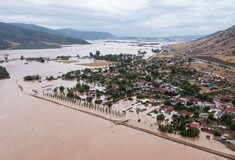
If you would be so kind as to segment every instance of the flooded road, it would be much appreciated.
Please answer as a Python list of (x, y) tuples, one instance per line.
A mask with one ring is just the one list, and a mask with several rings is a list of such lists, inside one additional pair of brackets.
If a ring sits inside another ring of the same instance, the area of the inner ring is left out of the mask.
[(10, 73), (11, 79), (3, 80), (0, 81), (0, 160), (40, 160), (44, 159), (53, 160), (95, 160), (99, 159), (106, 160), (144, 160), (142, 159), (151, 160), (159, 159), (162, 160), (186, 160), (190, 159), (201, 160), (225, 159), (217, 156), (163, 139), (145, 133), (121, 126), (116, 126), (110, 122), (76, 111), (45, 101), (26, 95), (17, 87), (16, 81), (24, 76), (32, 74), (38, 74), (42, 76), (48, 76), (67, 71), (84, 68), (77, 65), (51, 62), (43, 64), (34, 62), (26, 65), (21, 61), (13, 61), (2, 64)]

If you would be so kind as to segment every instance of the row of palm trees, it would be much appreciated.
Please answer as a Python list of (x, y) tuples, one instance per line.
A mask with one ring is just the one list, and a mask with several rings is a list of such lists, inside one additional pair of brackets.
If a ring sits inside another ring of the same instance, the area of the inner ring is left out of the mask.
[(125, 112), (121, 112), (118, 110), (112, 109), (112, 107), (111, 106), (107, 106), (94, 104), (92, 102), (88, 102), (88, 101), (84, 99), (80, 99), (67, 97), (66, 96), (61, 94), (43, 93), (43, 95), (56, 100), (58, 101), (58, 100), (63, 102), (67, 102), (71, 104), (81, 108), (81, 109), (85, 109), (91, 112), (95, 112), (97, 114), (104, 115), (102, 116), (107, 116), (111, 119), (115, 119), (124, 120), (126, 118), (126, 114)]

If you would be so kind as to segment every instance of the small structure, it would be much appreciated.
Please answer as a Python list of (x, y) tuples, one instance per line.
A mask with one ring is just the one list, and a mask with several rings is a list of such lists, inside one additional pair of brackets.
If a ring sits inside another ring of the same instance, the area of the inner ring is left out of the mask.
[(168, 70), (159, 70), (159, 73), (170, 73), (172, 71)]
[(200, 120), (207, 120), (209, 116), (209, 114), (207, 113), (200, 113), (199, 116)]
[(188, 127), (193, 128), (199, 128), (200, 126), (200, 124), (195, 122), (191, 123), (190, 124), (189, 122)]
[(220, 137), (220, 140), (225, 141), (228, 139), (223, 135)]
[(185, 110), (182, 110), (178, 112), (181, 116), (185, 117), (188, 116), (190, 117), (194, 114)]
[(201, 128), (202, 131), (206, 131), (205, 130), (209, 131), (213, 131), (217, 129), (218, 128), (214, 125), (203, 125)]
[(213, 87), (215, 85), (211, 83), (209, 83), (208, 82), (207, 87)]
[(169, 113), (173, 111), (174, 109), (174, 107), (172, 106), (166, 106), (166, 108), (165, 109), (167, 113)]
[(231, 107), (229, 108), (227, 108), (223, 109), (223, 112), (229, 114), (233, 114), (231, 115), (235, 114), (235, 108)]
[(227, 127), (222, 125), (218, 125), (219, 128), (222, 129), (226, 130), (227, 128)]

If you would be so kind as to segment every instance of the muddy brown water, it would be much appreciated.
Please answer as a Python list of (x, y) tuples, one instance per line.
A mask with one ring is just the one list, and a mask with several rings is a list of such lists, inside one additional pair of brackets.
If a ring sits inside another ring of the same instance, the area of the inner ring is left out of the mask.
[(76, 69), (78, 69), (78, 65), (66, 64), (62, 64), (51, 62), (45, 64), (35, 63), (30, 63), (26, 66), (20, 61), (14, 61), (3, 64), (10, 73), (12, 79), (0, 80), (0, 159), (3, 160), (54, 160), (95, 160), (99, 159), (106, 160), (144, 160), (153, 160), (157, 159), (162, 160), (169, 160), (173, 159), (180, 160), (193, 159), (197, 160), (206, 159), (224, 159), (224, 158), (195, 149), (138, 131), (122, 126), (116, 126), (110, 122), (76, 111), (45, 101), (25, 95), (17, 86), (16, 81), (26, 75), (31, 74), (49, 75)]

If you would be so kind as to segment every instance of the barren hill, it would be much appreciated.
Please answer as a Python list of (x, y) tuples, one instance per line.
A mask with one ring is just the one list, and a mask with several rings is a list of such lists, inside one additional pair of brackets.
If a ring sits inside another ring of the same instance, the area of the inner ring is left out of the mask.
[(191, 50), (194, 52), (199, 53), (210, 53), (229, 54), (234, 54), (235, 56), (235, 25), (230, 28), (223, 31), (217, 32), (213, 34), (203, 38), (197, 40), (192, 42)]
[(207, 60), (215, 61), (220, 62), (218, 61), (223, 61), (226, 63), (235, 63), (235, 25), (223, 31), (220, 31), (205, 37), (186, 43), (173, 46), (173, 50), (174, 48), (177, 53), (189, 53), (195, 56), (206, 59)]

